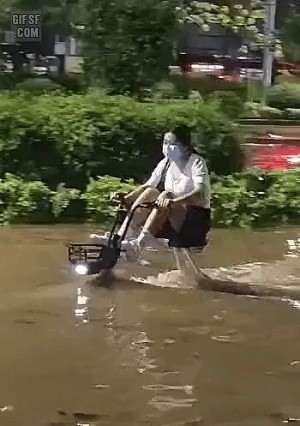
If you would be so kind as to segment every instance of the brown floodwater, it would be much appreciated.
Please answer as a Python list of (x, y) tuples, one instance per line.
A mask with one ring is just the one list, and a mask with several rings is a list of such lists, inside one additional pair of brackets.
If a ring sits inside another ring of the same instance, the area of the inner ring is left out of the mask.
[[(56, 227), (5, 227), (0, 230), (1, 297), (0, 302), (0, 426), (51, 426), (145, 425), (178, 426), (182, 425), (263, 426), (284, 424), (289, 421), (300, 422), (300, 313), (298, 303), (287, 300), (261, 299), (203, 291), (193, 286), (175, 285), (160, 275), (154, 285), (143, 285), (128, 281), (132, 274), (146, 278), (175, 267), (173, 256), (167, 252), (149, 253), (150, 266), (120, 264), (116, 274), (123, 279), (111, 290), (86, 285), (85, 279), (73, 276), (68, 268), (64, 244), (69, 240), (80, 241), (94, 230), (82, 226)], [(247, 282), (300, 286), (300, 254), (295, 251), (287, 256), (287, 240), (296, 240), (300, 235), (300, 228), (280, 231), (259, 232), (219, 230), (213, 231), (211, 244), (198, 263), (213, 276), (226, 276)]]

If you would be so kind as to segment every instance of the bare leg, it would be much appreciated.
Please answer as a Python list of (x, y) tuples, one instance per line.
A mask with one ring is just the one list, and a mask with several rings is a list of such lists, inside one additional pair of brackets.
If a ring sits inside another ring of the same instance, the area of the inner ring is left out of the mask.
[[(174, 206), (174, 207), (164, 209), (162, 208), (154, 207), (148, 216), (142, 230), (139, 235), (136, 239), (126, 244), (127, 259), (136, 260), (139, 258), (142, 252), (150, 238), (153, 244), (153, 238), (162, 228), (166, 220), (170, 220), (172, 226), (178, 231), (185, 217), (186, 211), (184, 207), (180, 206)], [(162, 245), (162, 240), (154, 240), (159, 244), (157, 245)], [(172, 197), (172, 194), (168, 193), (164, 193), (168, 197)], [(153, 199), (150, 201), (155, 201), (158, 197), (156, 196), (154, 200)], [(153, 192), (151, 195), (153, 196)]]
[[(129, 229), (138, 231), (140, 227), (144, 224), (147, 218), (151, 212), (151, 209), (143, 208), (136, 208), (139, 204), (145, 202), (154, 203), (160, 194), (160, 193), (157, 189), (153, 188), (148, 188), (142, 192), (137, 198), (134, 202), (124, 221), (121, 226), (118, 232), (118, 235), (121, 236), (124, 232), (128, 224), (129, 216), (133, 209), (135, 209), (134, 214), (131, 220), (130, 228)], [(91, 234), (89, 238), (96, 239), (99, 244), (99, 241), (106, 246), (108, 239), (108, 235), (103, 235)]]
[(142, 230), (142, 232), (146, 233), (150, 232), (154, 236), (162, 227), (165, 221), (167, 220), (169, 212), (167, 208), (165, 211), (164, 209), (160, 209), (156, 207), (154, 207), (151, 212), (146, 221)]
[(169, 220), (174, 229), (178, 231), (181, 227), (186, 215), (186, 211), (185, 207), (181, 206), (177, 206), (170, 209), (160, 209), (154, 207), (152, 211), (148, 217), (143, 228), (142, 232), (146, 233), (149, 232), (154, 235), (161, 230), (166, 220)]
[[(152, 188), (148, 188), (136, 199), (131, 208), (131, 211), (138, 205), (144, 202), (155, 202), (158, 197), (160, 193), (157, 189)], [(137, 208), (134, 215), (132, 219), (132, 227), (138, 227), (143, 225), (147, 219), (148, 215), (149, 217), (149, 212), (151, 216), (151, 213), (148, 209), (142, 208), (141, 209)], [(129, 213), (118, 231), (118, 235), (122, 235), (127, 225), (129, 217)]]

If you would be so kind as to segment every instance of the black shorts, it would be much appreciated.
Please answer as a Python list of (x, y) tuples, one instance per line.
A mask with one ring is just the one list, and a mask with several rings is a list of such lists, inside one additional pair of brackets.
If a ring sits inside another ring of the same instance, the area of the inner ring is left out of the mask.
[(155, 235), (156, 238), (164, 238), (169, 240), (169, 246), (179, 248), (191, 248), (193, 247), (202, 248), (206, 246), (208, 241), (208, 236), (211, 226), (211, 210), (195, 206), (187, 206), (187, 212), (185, 220), (179, 232), (174, 230), (168, 220), (165, 223), (162, 230)]

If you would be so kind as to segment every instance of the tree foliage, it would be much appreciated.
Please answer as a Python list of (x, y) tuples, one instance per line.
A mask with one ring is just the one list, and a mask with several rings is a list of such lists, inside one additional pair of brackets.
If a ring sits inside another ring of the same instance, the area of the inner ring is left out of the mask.
[(15, 10), (16, 0), (0, 0), (0, 27), (1, 31), (9, 29), (10, 25), (10, 12), (11, 10)]
[[(263, 24), (265, 13), (265, 0), (217, 0), (210, 2), (179, 0), (75, 0), (0, 0), (0, 27), (6, 30), (9, 25), (9, 14), (11, 10), (41, 10), (44, 20), (60, 28), (66, 34), (76, 34), (84, 40), (84, 67), (87, 80), (93, 84), (111, 87), (113, 93), (126, 93), (135, 94), (161, 80), (168, 74), (168, 66), (173, 62), (180, 28), (185, 23), (195, 24), (203, 30), (208, 31), (216, 24), (241, 35), (244, 39), (249, 40), (250, 48), (272, 47), (277, 51), (280, 47), (276, 34), (264, 35)], [(288, 19), (281, 33), (285, 44), (284, 50), (289, 59), (300, 61), (299, 38), (300, 31), (299, 27), (300, 17), (296, 15)], [(80, 24), (82, 31), (77, 28)]]
[(287, 18), (281, 30), (281, 34), (283, 43), (283, 48), (285, 55), (288, 59), (298, 63), (300, 63), (300, 14), (296, 14)]
[(172, 62), (173, 42), (176, 36), (176, 23), (175, 2), (156, 0), (103, 0), (99, 3), (92, 0), (86, 0), (86, 8), (88, 15), (83, 37), (85, 45), (85, 69), (90, 81), (104, 84), (114, 88), (115, 93), (137, 93), (140, 89), (151, 86), (154, 82), (164, 77), (168, 72), (168, 67)]
[(270, 47), (279, 54), (280, 50), (280, 44), (275, 34), (264, 35), (263, 22), (265, 15), (265, 4), (263, 0), (223, 0), (222, 5), (211, 2), (168, 0), (163, 1), (155, 0), (146, 0), (142, 2), (138, 0), (102, 0), (99, 4), (92, 0), (85, 0), (85, 9), (87, 13), (87, 20), (83, 34), (85, 45), (85, 68), (89, 81), (112, 87), (115, 93), (138, 93), (142, 88), (151, 86), (155, 81), (163, 79), (167, 73), (168, 67), (172, 62), (172, 55), (179, 34), (178, 30), (183, 24), (190, 23), (197, 25), (205, 31), (209, 31), (213, 25), (219, 25), (240, 34), (244, 39), (249, 40), (250, 49), (255, 48)]
[(263, 0), (224, 0), (222, 6), (213, 2), (201, 2), (196, 0), (183, 5), (177, 8), (178, 18), (179, 22), (184, 23), (191, 23), (197, 25), (204, 31), (209, 31), (213, 25), (219, 25), (225, 28), (230, 29), (234, 32), (249, 40), (252, 48), (269, 46), (275, 49), (279, 49), (279, 42), (275, 34), (265, 35), (263, 29), (263, 22), (265, 15), (265, 4)]

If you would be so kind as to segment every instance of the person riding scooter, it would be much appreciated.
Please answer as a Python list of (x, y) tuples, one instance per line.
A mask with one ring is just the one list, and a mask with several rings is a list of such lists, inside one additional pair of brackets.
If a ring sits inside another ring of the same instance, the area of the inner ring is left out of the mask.
[[(128, 260), (137, 260), (146, 245), (152, 245), (161, 239), (167, 239), (171, 247), (185, 248), (196, 247), (203, 248), (207, 243), (207, 235), (211, 226), (210, 191), (210, 180), (206, 162), (194, 149), (191, 142), (191, 136), (189, 127), (182, 125), (164, 134), (162, 150), (164, 157), (157, 165), (148, 181), (124, 197), (124, 203), (128, 208), (129, 212), (136, 209), (126, 236), (126, 240), (122, 242), (122, 247), (126, 252)], [(105, 234), (101, 236), (92, 234), (90, 238), (95, 238), (104, 245), (108, 238)], [(129, 213), (118, 232), (121, 236), (128, 222)], [(151, 207), (147, 209), (135, 208), (142, 203), (151, 203)]]

